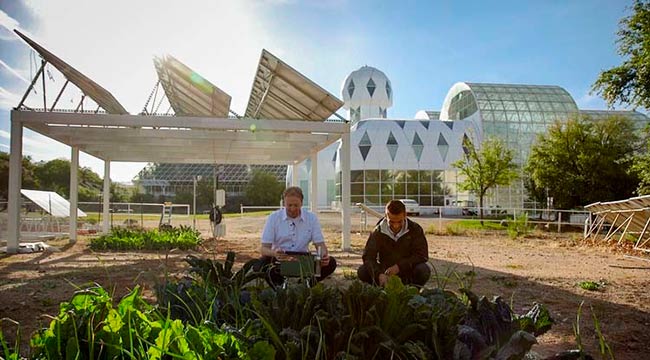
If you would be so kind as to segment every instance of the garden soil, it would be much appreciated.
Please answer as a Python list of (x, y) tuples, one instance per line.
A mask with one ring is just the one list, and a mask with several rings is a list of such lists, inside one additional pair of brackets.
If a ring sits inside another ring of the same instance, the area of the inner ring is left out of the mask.
[[(560, 351), (577, 348), (574, 329), (579, 309), (582, 303), (579, 330), (583, 345), (594, 358), (600, 358), (598, 337), (594, 323), (596, 317), (606, 341), (620, 360), (650, 358), (650, 257), (613, 245), (583, 242), (581, 233), (565, 233), (537, 230), (525, 238), (512, 240), (503, 232), (472, 232), (453, 236), (428, 234), (429, 254), (438, 276), (433, 276), (427, 287), (442, 286), (455, 292), (460, 286), (470, 287), (476, 293), (490, 298), (500, 296), (513, 306), (516, 313), (524, 313), (537, 302), (547, 306), (556, 322), (548, 333), (539, 337), (533, 351), (542, 356), (549, 356)], [(50, 318), (58, 313), (58, 304), (69, 299), (77, 288), (89, 283), (99, 283), (118, 298), (137, 285), (141, 285), (147, 298), (155, 303), (154, 286), (168, 277), (177, 277), (186, 274), (187, 264), (182, 260), (188, 253), (223, 260), (227, 251), (235, 251), (238, 265), (258, 256), (260, 236), (265, 216), (226, 217), (226, 235), (220, 239), (212, 239), (208, 220), (199, 220), (198, 227), (206, 237), (201, 247), (195, 251), (145, 252), (93, 252), (88, 247), (88, 238), (83, 238), (71, 246), (66, 239), (50, 241), (58, 250), (32, 254), (2, 255), (0, 259), (0, 314), (2, 329), (7, 339), (13, 343), (17, 335), (17, 326), (9, 318), (19, 323), (23, 355), (27, 355), (28, 339), (36, 330), (49, 324)], [(341, 252), (341, 217), (336, 213), (320, 213), (320, 218), (331, 255), (337, 258), (339, 267), (326, 284), (344, 286), (353, 281), (371, 225), (365, 231), (358, 214), (352, 217), (351, 251)], [(426, 229), (432, 227), (445, 228), (447, 219), (412, 218)], [(584, 290), (577, 284), (589, 280), (601, 285), (598, 291)], [(152, 221), (148, 226), (158, 225)]]

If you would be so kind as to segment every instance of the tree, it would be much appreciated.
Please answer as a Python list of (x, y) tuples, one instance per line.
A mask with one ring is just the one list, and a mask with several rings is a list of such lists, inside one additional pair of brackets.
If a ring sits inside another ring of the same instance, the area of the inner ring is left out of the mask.
[(477, 149), (469, 138), (463, 139), (463, 146), (465, 150), (465, 156), (452, 164), (465, 179), (459, 183), (459, 190), (468, 191), (476, 195), (479, 199), (479, 207), (481, 223), (482, 225), (483, 215), (484, 197), (488, 190), (498, 185), (508, 186), (517, 176), (517, 167), (513, 160), (513, 151), (505, 146), (505, 145), (500, 139), (488, 138), (483, 142), (480, 149)]
[[(39, 187), (37, 178), (35, 177), (34, 170), (35, 167), (30, 156), (24, 156), (22, 160), (22, 188), (31, 189), (38, 189)], [(0, 199), (8, 200), (8, 198), (9, 163), (9, 154), (4, 152), (0, 152)]]
[(261, 170), (257, 170), (252, 173), (251, 178), (245, 189), (246, 199), (249, 204), (263, 206), (277, 205), (280, 199), (284, 188), (284, 184), (278, 181), (276, 177), (272, 174)]
[(644, 131), (645, 133), (645, 138), (644, 151), (636, 155), (633, 160), (632, 171), (638, 176), (639, 182), (636, 192), (639, 195), (650, 195), (650, 125), (647, 125)]
[(555, 207), (561, 209), (571, 209), (598, 201), (606, 201), (631, 197), (638, 183), (638, 179), (630, 170), (634, 150), (638, 142), (638, 138), (629, 119), (617, 116), (613, 116), (604, 120), (594, 121), (584, 115), (571, 118), (565, 123), (558, 121), (549, 127), (547, 133), (539, 135), (536, 143), (532, 148), (525, 171), (531, 179), (529, 191), (548, 190), (548, 195), (553, 197)]
[(602, 95), (610, 107), (616, 103), (629, 104), (635, 107), (640, 106), (646, 108), (650, 108), (650, 59), (650, 2), (637, 0), (633, 7), (633, 14), (621, 20), (617, 34), (618, 52), (624, 59), (623, 64), (602, 72), (592, 87), (592, 92)]

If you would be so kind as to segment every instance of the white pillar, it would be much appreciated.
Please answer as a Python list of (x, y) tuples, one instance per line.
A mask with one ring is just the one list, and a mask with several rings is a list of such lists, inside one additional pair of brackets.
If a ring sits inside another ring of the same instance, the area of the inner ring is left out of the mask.
[(341, 211), (343, 227), (342, 228), (342, 251), (349, 251), (351, 248), (351, 244), (350, 233), (351, 229), (350, 208), (350, 172), (351, 168), (350, 147), (350, 132), (341, 135), (341, 141), (342, 143), (340, 152), (341, 176), (342, 187), (341, 190)]
[(106, 234), (110, 231), (110, 220), (109, 216), (110, 216), (109, 212), (110, 202), (110, 159), (105, 159), (104, 173), (103, 194), (103, 233)]
[(77, 219), (78, 197), (78, 178), (79, 156), (79, 148), (72, 146), (71, 151), (70, 183), (70, 190), (69, 201), (70, 205), (69, 224), (69, 237), (70, 243), (75, 243), (77, 239)]
[(8, 226), (7, 253), (17, 253), (20, 236), (20, 208), (21, 196), (20, 192), (22, 184), (22, 143), (23, 129), (22, 124), (19, 120), (14, 118), (15, 110), (11, 112), (11, 122), (9, 175), (8, 190)]
[(298, 186), (298, 179), (299, 163), (294, 162), (294, 164), (290, 166), (292, 166), (292, 171), (291, 186)]
[(312, 212), (317, 212), (318, 208), (318, 152), (313, 152), (310, 157), (311, 163), (311, 168), (310, 191), (310, 207)]

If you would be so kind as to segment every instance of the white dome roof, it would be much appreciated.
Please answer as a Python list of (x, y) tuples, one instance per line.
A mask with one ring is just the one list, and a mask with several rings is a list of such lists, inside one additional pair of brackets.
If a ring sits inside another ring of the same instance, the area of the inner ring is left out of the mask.
[(393, 93), (390, 81), (386, 75), (381, 71), (373, 67), (368, 66), (364, 66), (353, 72), (343, 81), (341, 92), (344, 102), (344, 108), (348, 109), (360, 106), (379, 106), (384, 109), (392, 106)]

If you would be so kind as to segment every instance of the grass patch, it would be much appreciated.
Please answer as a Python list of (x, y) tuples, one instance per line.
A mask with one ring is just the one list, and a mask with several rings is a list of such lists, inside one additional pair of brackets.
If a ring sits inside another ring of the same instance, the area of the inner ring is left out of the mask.
[(503, 226), (501, 226), (499, 222), (490, 221), (484, 220), (482, 225), (479, 219), (465, 219), (463, 220), (459, 220), (452, 223), (455, 224), (461, 228), (467, 230), (504, 230)]
[(523, 269), (524, 267), (523, 265), (517, 264), (506, 264), (506, 268), (511, 269)]
[(591, 281), (582, 281), (578, 283), (579, 287), (585, 290), (592, 291), (599, 291), (603, 289), (605, 285), (605, 283), (601, 281), (597, 282)]

